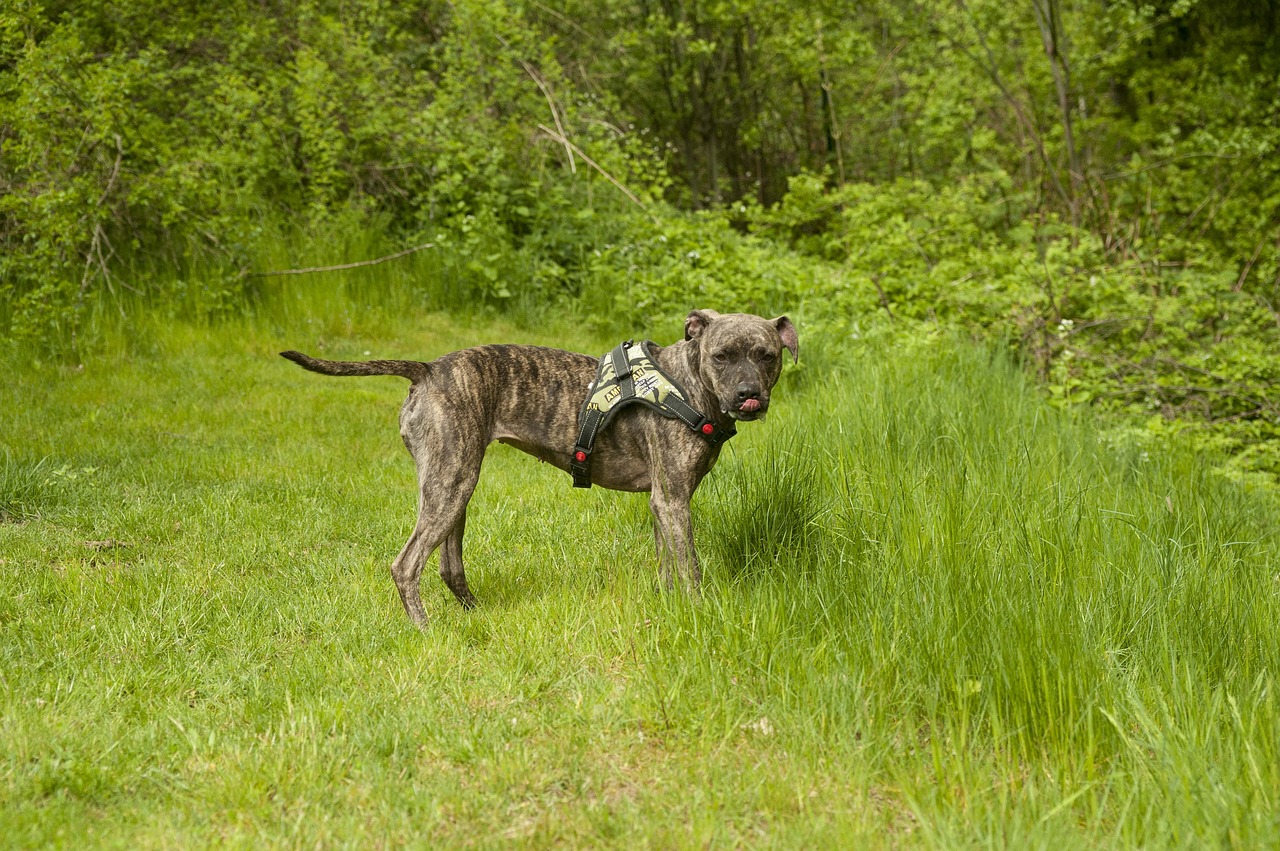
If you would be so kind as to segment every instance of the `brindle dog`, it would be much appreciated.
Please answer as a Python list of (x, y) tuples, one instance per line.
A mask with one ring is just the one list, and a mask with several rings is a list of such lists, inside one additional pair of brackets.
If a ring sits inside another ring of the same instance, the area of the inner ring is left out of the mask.
[[(416, 527), (390, 569), (407, 614), (420, 627), (428, 620), (419, 595), (420, 572), (431, 553), (441, 546), (440, 576), (462, 605), (470, 609), (476, 602), (466, 582), (462, 554), (467, 504), (476, 486), (487, 445), (496, 440), (516, 447), (567, 472), (577, 433), (580, 407), (595, 376), (597, 357), (548, 348), (522, 345), (487, 345), (450, 353), (430, 363), (393, 360), (342, 362), (315, 359), (292, 350), (280, 354), (311, 371), (334, 376), (398, 375), (413, 382), (400, 415), (400, 432), (418, 470), (419, 510)], [(689, 503), (696, 488), (715, 463), (721, 451), (680, 423), (637, 404), (622, 409), (598, 438), (592, 457), (592, 483), (611, 489), (649, 492), (662, 579), (669, 588), (676, 573), (692, 591), (702, 578), (694, 545)], [(785, 347), (798, 360), (798, 334), (790, 319), (694, 310), (686, 319), (684, 341), (651, 350), (655, 361), (684, 390), (689, 402), (722, 429), (737, 421), (761, 420), (768, 411), (770, 392), (781, 371), (781, 350)]]

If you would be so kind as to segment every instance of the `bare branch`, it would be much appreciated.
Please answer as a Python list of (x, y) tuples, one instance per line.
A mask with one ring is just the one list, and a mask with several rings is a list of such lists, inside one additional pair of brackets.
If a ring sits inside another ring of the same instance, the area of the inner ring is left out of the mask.
[(1243, 268), (1236, 282), (1233, 287), (1233, 291), (1237, 292), (1241, 291), (1255, 264), (1259, 258), (1266, 244), (1271, 236), (1271, 231), (1266, 231), (1258, 242), (1251, 256)]
[(585, 161), (622, 192), (634, 203), (649, 215), (654, 224), (661, 224), (660, 220), (652, 213), (644, 203), (620, 182), (565, 137), (557, 133), (544, 125), (539, 124), (538, 128), (554, 140), (569, 146)]
[(880, 304), (886, 312), (892, 321), (896, 321), (896, 317), (892, 310), (886, 293), (882, 287), (880, 281), (880, 275), (876, 274), (871, 274), (870, 278), (878, 294)]
[(411, 254), (422, 250), (435, 247), (433, 243), (428, 243), (369, 260), (336, 265), (272, 271), (259, 273), (250, 273), (246, 277), (267, 277), (316, 273), (338, 271), (375, 265)]
[(572, 20), (563, 14), (535, 0), (531, 0), (531, 4), (539, 9), (555, 18), (590, 40), (595, 41), (596, 37)]
[(1209, 152), (1193, 152), (1176, 156), (1153, 163), (1131, 171), (1109, 173), (1102, 176), (1104, 180), (1116, 180), (1135, 176), (1188, 159), (1206, 158), (1230, 160), (1243, 159), (1243, 155), (1224, 154)]
[(118, 134), (114, 134), (114, 140), (116, 144), (117, 154), (106, 188), (95, 204), (95, 209), (101, 207), (114, 188), (121, 166), (123, 155), (122, 137)]
[(571, 172), (576, 174), (576, 166), (573, 146), (569, 144), (566, 131), (559, 115), (559, 111), (548, 86), (537, 71), (528, 63), (522, 59), (517, 59), (524, 69), (539, 87), (547, 101), (551, 111), (553, 119), (560, 136), (564, 141), (564, 145), (568, 156)]
[(1027, 114), (1023, 104), (1006, 85), (998, 70), (998, 64), (981, 28), (964, 0), (955, 0), (956, 4), (967, 17), (981, 46), (987, 57), (985, 64), (969, 56), (968, 52), (958, 45), (956, 47), (982, 69), (996, 86), (1014, 111), (1015, 116), (1027, 131), (1054, 189), (1070, 209), (1074, 209), (1073, 201), (1057, 172), (1046, 151), (1042, 137), (1034, 122)]
[[(576, 174), (576, 164), (574, 160), (574, 152), (567, 140), (567, 133), (561, 120), (558, 108), (546, 82), (533, 66), (522, 58), (517, 57), (517, 61), (533, 80), (543, 94), (549, 106), (552, 116), (560, 137), (564, 142), (569, 161), (571, 172)], [(511, 49), (510, 43), (498, 33), (497, 38), (504, 47)]]

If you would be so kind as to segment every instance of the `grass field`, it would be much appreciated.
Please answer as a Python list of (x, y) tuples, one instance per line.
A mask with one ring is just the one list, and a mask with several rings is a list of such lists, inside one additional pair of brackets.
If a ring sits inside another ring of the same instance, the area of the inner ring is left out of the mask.
[(707, 583), (701, 600), (658, 591), (645, 497), (572, 489), (568, 476), (505, 447), (492, 448), (468, 519), (468, 576), (481, 608), (463, 613), (428, 567), (423, 594), (433, 624), (418, 633), (403, 613), (387, 570), (413, 524), (413, 470), (395, 428), (405, 381), (315, 377), (275, 357), (285, 347), (339, 357), (431, 357), (471, 343), (518, 340), (600, 352), (616, 341), (584, 332), (322, 302), (208, 328), (141, 324), (82, 367), (10, 366), (0, 400), (0, 841), (18, 847), (597, 845), (637, 847), (1252, 847), (1280, 845), (1280, 574), (1275, 503), (1217, 480), (1180, 449), (1123, 445), (1091, 424), (1048, 409), (1001, 356), (943, 339), (890, 346), (891, 336), (816, 343), (800, 328), (804, 367), (786, 373), (768, 422), (744, 427), (694, 502)]

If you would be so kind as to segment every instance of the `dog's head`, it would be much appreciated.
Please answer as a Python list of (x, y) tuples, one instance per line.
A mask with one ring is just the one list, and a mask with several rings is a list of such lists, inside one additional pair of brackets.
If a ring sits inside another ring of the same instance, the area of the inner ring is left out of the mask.
[(784, 347), (798, 360), (798, 333), (786, 315), (771, 320), (748, 314), (719, 314), (711, 310), (695, 310), (688, 314), (685, 325), (685, 339), (695, 343), (696, 368), (701, 380), (714, 394), (720, 406), (720, 412), (742, 421), (761, 419), (768, 412), (770, 392), (782, 370), (781, 352)]

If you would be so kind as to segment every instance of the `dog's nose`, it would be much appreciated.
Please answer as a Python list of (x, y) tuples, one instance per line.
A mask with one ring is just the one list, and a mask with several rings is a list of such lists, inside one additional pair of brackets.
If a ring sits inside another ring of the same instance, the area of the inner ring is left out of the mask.
[(739, 404), (748, 399), (758, 398), (760, 391), (759, 385), (744, 382), (739, 384), (736, 388), (736, 399)]

